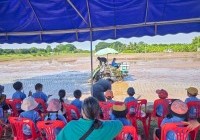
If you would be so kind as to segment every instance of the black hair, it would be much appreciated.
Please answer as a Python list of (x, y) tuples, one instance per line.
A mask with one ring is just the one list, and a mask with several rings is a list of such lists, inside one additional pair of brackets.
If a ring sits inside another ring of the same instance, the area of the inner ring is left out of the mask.
[(133, 96), (135, 93), (135, 91), (133, 87), (129, 87), (127, 90), (127, 94), (130, 96)]
[(112, 83), (115, 83), (113, 82), (115, 81), (110, 78), (105, 79)]
[(38, 90), (44, 87), (43, 86), (41, 83), (37, 83), (35, 86), (35, 90)]
[(80, 90), (75, 90), (73, 94), (75, 98), (79, 98), (78, 99), (81, 97), (82, 93)]
[(89, 119), (94, 120), (98, 118), (100, 113), (100, 107), (98, 102), (96, 98), (92, 97), (90, 97), (86, 98), (83, 102), (82, 106), (82, 110), (85, 116)]
[(62, 90), (59, 90), (58, 95), (59, 95), (59, 99), (61, 103), (61, 111), (63, 112), (64, 109), (62, 103), (64, 103), (63, 97), (64, 98), (66, 94), (66, 91), (64, 89), (60, 89)]
[(22, 82), (18, 81), (13, 84), (13, 88), (18, 91), (22, 89), (23, 85)]

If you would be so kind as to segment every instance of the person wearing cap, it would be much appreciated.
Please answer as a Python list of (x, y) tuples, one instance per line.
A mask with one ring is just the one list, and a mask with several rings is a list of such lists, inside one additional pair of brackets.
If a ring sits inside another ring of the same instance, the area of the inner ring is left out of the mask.
[[(47, 108), (48, 114), (45, 118), (45, 120), (60, 120), (64, 122), (66, 125), (67, 123), (67, 121), (63, 115), (64, 114), (60, 114), (59, 112), (61, 108), (61, 101), (60, 103), (59, 99), (51, 99), (49, 103)], [(60, 132), (61, 128), (56, 128), (55, 133), (56, 131), (56, 135)]]
[(135, 93), (135, 91), (133, 87), (129, 87), (127, 90), (127, 95), (128, 93), (129, 97), (126, 97), (124, 101), (124, 103), (127, 103), (133, 101), (137, 101), (137, 99), (133, 97)]
[[(20, 113), (19, 117), (24, 118), (26, 118), (32, 120), (35, 124), (40, 120), (41, 120), (40, 116), (38, 112), (34, 110), (38, 105), (38, 104), (33, 97), (30, 96), (30, 97), (25, 98), (22, 103), (21, 105), (21, 109), (25, 111), (21, 113)], [(26, 126), (24, 126), (23, 129), (23, 133), (26, 135), (31, 135), (31, 133), (30, 129)]]
[[(185, 103), (191, 102), (194, 101), (200, 101), (200, 99), (196, 97), (198, 95), (198, 91), (197, 88), (193, 87), (190, 87), (185, 90), (187, 90), (187, 94), (188, 98), (186, 98)], [(193, 107), (192, 106), (189, 110), (189, 116), (195, 116), (196, 112), (196, 109)]]
[(194, 87), (190, 87), (185, 90), (187, 90), (187, 94), (188, 98), (186, 98), (185, 103), (187, 103), (193, 101), (200, 101), (200, 99), (196, 97), (198, 95), (198, 91), (197, 88)]
[[(162, 102), (165, 102), (169, 104), (169, 102), (166, 98), (168, 97), (168, 92), (165, 90), (163, 89), (159, 90), (160, 89), (156, 90), (156, 94), (157, 93), (159, 98), (161, 98), (159, 99), (164, 101)], [(162, 105), (158, 105), (156, 109), (156, 115), (159, 116), (159, 117), (163, 115), (163, 106)]]
[(105, 95), (107, 102), (112, 103), (116, 102), (113, 100), (112, 100), (114, 96), (113, 97), (113, 93), (112, 90), (107, 90), (105, 93)]
[(98, 120), (99, 115), (100, 111), (100, 107), (97, 99), (93, 97), (88, 97), (83, 101), (82, 110), (81, 110), (83, 118), (81, 118), (78, 120), (73, 120), (68, 123), (61, 131), (58, 135), (57, 138), (57, 140), (79, 140), (89, 131), (87, 130), (91, 130), (91, 133), (87, 133), (89, 134), (83, 139), (94, 140), (111, 140), (115, 138), (118, 133), (122, 130), (123, 125), (122, 124), (119, 120), (107, 121), (102, 121)]
[(101, 79), (96, 82), (92, 87), (92, 96), (94, 97), (99, 101), (106, 101), (104, 94), (105, 91), (110, 90), (111, 90), (111, 84), (114, 83), (114, 80), (110, 78), (106, 78), (108, 79)]
[[(176, 99), (174, 100), (173, 100), (171, 104), (169, 106), (169, 115), (167, 115), (167, 117), (163, 119), (163, 121), (161, 123), (161, 128), (164, 124), (169, 123), (175, 123), (184, 121), (188, 118), (187, 117), (188, 108), (186, 103), (180, 100)], [(176, 140), (176, 138), (175, 134), (172, 129), (172, 131), (167, 132), (167, 139), (172, 140)], [(159, 129), (157, 129), (155, 133), (158, 138), (162, 137), (161, 136), (161, 130)]]

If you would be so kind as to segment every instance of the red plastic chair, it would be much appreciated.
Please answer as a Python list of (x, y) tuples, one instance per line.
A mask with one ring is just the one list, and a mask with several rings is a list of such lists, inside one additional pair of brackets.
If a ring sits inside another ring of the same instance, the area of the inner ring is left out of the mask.
[(56, 138), (56, 134), (55, 130), (56, 128), (60, 128), (62, 129), (65, 125), (63, 121), (57, 120), (51, 120), (47, 121), (41, 121), (37, 122), (37, 126), (40, 132), (40, 136), (41, 135), (43, 140), (55, 140)]
[[(154, 117), (158, 118), (157, 119), (157, 123), (159, 128), (161, 128), (160, 125), (162, 121), (166, 116), (169, 112), (168, 107), (169, 105), (169, 101), (167, 100), (162, 99), (158, 99), (154, 101), (153, 110), (152, 115), (151, 113), (151, 118)], [(157, 116), (156, 114), (156, 110), (159, 105), (162, 105), (163, 109), (163, 113), (162, 116)], [(149, 125), (150, 127), (150, 123), (149, 121)], [(151, 122), (151, 119), (150, 120)]]
[[(66, 111), (66, 116), (67, 122), (69, 122), (74, 119), (79, 119), (80, 117), (80, 113), (77, 107), (73, 105), (69, 104), (67, 104), (63, 103), (63, 106)], [(76, 113), (73, 115), (76, 115), (76, 118), (73, 117), (72, 113)]]
[(16, 107), (17, 104), (21, 104), (22, 102), (22, 100), (18, 99), (13, 99), (15, 100), (10, 99), (6, 99), (6, 103), (10, 108), (11, 112), (10, 116), (14, 117), (18, 117), (19, 115), (19, 111)]
[(196, 135), (198, 131), (198, 128), (197, 128), (193, 130), (188, 129), (187, 127), (188, 126), (181, 123), (166, 123), (168, 124), (164, 124), (161, 129), (162, 130), (161, 133), (161, 140), (167, 140), (166, 136), (169, 130), (170, 131), (174, 131), (176, 134), (176, 140), (188, 140), (188, 136), (192, 137), (191, 138), (190, 140), (194, 140), (196, 139)]
[(101, 119), (106, 120), (110, 120), (110, 112), (113, 105), (112, 103), (104, 102), (99, 102), (100, 107), (103, 115)]
[[(38, 138), (39, 137), (39, 133), (37, 133), (34, 122), (32, 120), (24, 118), (14, 117), (9, 117), (8, 119), (10, 123), (14, 137), (14, 140), (27, 140), (29, 139), (34, 140)], [(23, 126), (26, 125), (30, 126), (30, 129), (32, 134), (33, 135), (29, 136), (24, 135), (23, 130)]]
[[(187, 105), (189, 110), (188, 114), (188, 118), (191, 119), (195, 119), (200, 118), (200, 101), (190, 101), (192, 102), (188, 102)], [(191, 108), (195, 110), (195, 114), (190, 115), (192, 114), (190, 113), (189, 113)]]
[(43, 102), (45, 101), (39, 98), (35, 98), (35, 100), (39, 105), (39, 106), (43, 108), (36, 107), (38, 108), (34, 109), (39, 113), (42, 119), (43, 121), (45, 117), (45, 115), (47, 112), (47, 106), (45, 102)]
[(130, 126), (124, 126), (122, 130), (117, 136), (115, 139), (116, 140), (126, 140), (127, 139), (127, 135), (131, 135), (131, 136), (133, 140), (138, 140), (138, 137), (137, 132), (135, 128), (136, 127)]
[[(145, 99), (139, 99), (141, 100), (137, 100), (137, 102), (133, 101), (126, 104), (128, 111), (127, 118), (131, 121), (132, 125), (136, 128), (137, 131), (137, 120), (139, 120), (142, 122), (144, 129), (145, 134), (147, 139), (149, 134), (148, 124), (149, 120), (147, 123), (147, 119), (150, 119), (150, 115), (146, 112), (147, 100)], [(135, 110), (135, 114), (133, 115), (134, 114), (130, 114), (130, 108), (132, 108), (132, 106)], [(142, 116), (142, 112), (141, 114), (142, 111), (145, 113), (145, 116)], [(144, 112), (142, 109), (144, 108)]]
[(0, 124), (0, 140), (3, 134), (3, 128)]

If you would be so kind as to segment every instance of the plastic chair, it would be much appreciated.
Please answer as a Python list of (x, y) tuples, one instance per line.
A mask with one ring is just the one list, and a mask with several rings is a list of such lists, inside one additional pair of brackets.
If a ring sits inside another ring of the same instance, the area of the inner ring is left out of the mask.
[(76, 120), (80, 118), (80, 113), (77, 107), (73, 105), (69, 104), (67, 104), (63, 103), (63, 106), (66, 111), (66, 116), (67, 122), (71, 122), (70, 121), (75, 119)]
[(0, 124), (0, 140), (3, 134), (3, 128)]
[(197, 128), (193, 130), (188, 129), (187, 127), (188, 126), (181, 123), (166, 123), (168, 124), (164, 124), (161, 129), (161, 140), (167, 140), (166, 136), (169, 130), (170, 131), (174, 131), (174, 132), (176, 135), (176, 140), (188, 140), (189, 135), (192, 138), (189, 140), (194, 140), (196, 139), (196, 135), (198, 131), (198, 128)]
[[(200, 101), (190, 101), (192, 102), (188, 102), (187, 105), (189, 110), (188, 114), (188, 118), (191, 119), (195, 119), (200, 118)], [(190, 111), (192, 108), (193, 112), (191, 115)]]
[(41, 121), (37, 122), (37, 126), (40, 132), (40, 134), (42, 137), (42, 139), (47, 140), (55, 140), (56, 138), (56, 134), (55, 129), (58, 128), (63, 128), (65, 125), (63, 121), (57, 120), (51, 120), (47, 121)]
[[(136, 128), (137, 131), (137, 120), (139, 120), (142, 122), (144, 129), (144, 133), (145, 131), (146, 138), (148, 138), (148, 135), (149, 133), (147, 119), (150, 119), (150, 115), (149, 114), (148, 115), (146, 111), (147, 101), (146, 99), (140, 99), (140, 100), (129, 102), (126, 104), (128, 111), (127, 118), (131, 121), (132, 125)], [(135, 112), (135, 114), (131, 114), (130, 109), (133, 108), (134, 108)], [(145, 116), (142, 116), (142, 112), (144, 112), (145, 114)], [(144, 111), (142, 111), (142, 109), (144, 106)]]
[(11, 112), (10, 116), (14, 117), (18, 117), (20, 113), (19, 112), (19, 111), (16, 107), (17, 105), (22, 103), (22, 100), (18, 99), (13, 99), (15, 100), (10, 99), (6, 99), (6, 103), (10, 108)]
[(115, 140), (126, 140), (128, 135), (132, 135), (131, 136), (133, 140), (138, 140), (138, 137), (137, 132), (135, 128), (136, 127), (130, 126), (124, 126), (121, 132), (116, 136)]
[[(30, 139), (34, 140), (39, 137), (39, 133), (36, 132), (36, 130), (35, 125), (33, 121), (29, 119), (16, 117), (9, 117), (8, 119), (10, 123), (14, 137), (14, 140), (26, 140)], [(32, 134), (33, 135), (29, 136), (24, 135), (23, 131), (23, 127), (24, 125), (28, 125), (30, 128)]]
[[(166, 116), (169, 112), (168, 108), (169, 104), (169, 101), (167, 100), (162, 99), (158, 99), (154, 101), (153, 110), (152, 115), (151, 113), (151, 118), (154, 117), (158, 118), (157, 119), (157, 123), (159, 128), (161, 128), (160, 125), (162, 121)], [(163, 113), (162, 116), (157, 116), (156, 114), (156, 110), (159, 105), (162, 105), (163, 109)], [(150, 123), (151, 119), (150, 119), (148, 127), (149, 126), (150, 128)]]
[[(35, 98), (35, 101), (39, 104), (37, 108), (35, 109), (40, 115), (43, 121), (45, 117), (45, 115), (47, 112), (47, 106), (45, 102), (43, 102), (45, 101), (39, 98)], [(41, 107), (43, 108), (40, 108)]]
[(102, 115), (101, 119), (106, 120), (110, 120), (110, 112), (113, 105), (112, 103), (104, 102), (99, 102), (100, 107), (103, 115)]

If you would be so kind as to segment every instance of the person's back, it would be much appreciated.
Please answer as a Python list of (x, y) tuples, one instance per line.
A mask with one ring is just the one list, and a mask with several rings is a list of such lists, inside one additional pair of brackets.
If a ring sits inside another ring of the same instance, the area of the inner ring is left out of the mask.
[(47, 95), (43, 92), (42, 93), (43, 85), (39, 83), (38, 82), (35, 86), (35, 88), (36, 92), (34, 93), (33, 93), (32, 97), (35, 98), (40, 98), (41, 99), (46, 103), (48, 99)]
[(22, 92), (21, 91), (23, 88), (23, 86), (21, 82), (18, 81), (14, 83), (13, 86), (13, 87), (16, 91), (14, 94), (13, 92), (12, 99), (18, 99), (22, 100), (26, 98), (26, 94), (25, 94)]
[[(25, 118), (32, 120), (36, 125), (37, 121), (41, 120), (40, 116), (38, 112), (34, 110), (38, 105), (38, 103), (33, 99), (35, 98), (29, 97), (28, 97), (24, 99), (21, 106), (22, 110), (24, 110), (24, 112), (20, 113), (20, 117)], [(31, 135), (31, 130), (30, 132), (29, 126), (25, 125), (24, 127), (23, 125), (23, 133), (26, 135)]]
[(100, 107), (98, 102), (97, 99), (96, 99), (92, 97), (88, 97), (83, 101), (82, 110), (82, 114), (83, 118), (81, 118), (78, 120), (73, 120), (68, 123), (61, 131), (57, 137), (57, 140), (78, 140), (83, 136), (84, 136), (89, 129), (92, 129), (92, 132), (84, 139), (91, 140), (112, 140), (122, 129), (122, 123), (119, 121), (100, 121), (96, 119), (98, 118), (100, 111)]
[(82, 95), (81, 91), (79, 90), (75, 90), (73, 94), (74, 94), (75, 99), (70, 103), (78, 108), (80, 113), (81, 113), (82, 101), (80, 101), (80, 99)]
[[(188, 108), (186, 104), (180, 100), (175, 100), (170, 104), (169, 109), (171, 113), (165, 118), (163, 120), (161, 124), (161, 126), (162, 126), (167, 123), (176, 123), (181, 122), (185, 120), (187, 116), (186, 113), (187, 115)], [(174, 131), (172, 130), (168, 132), (166, 137), (167, 137), (168, 140), (177, 140), (176, 137), (176, 135)], [(157, 131), (156, 129), (156, 134), (160, 139), (161, 135), (161, 130), (159, 129)]]
[(129, 87), (127, 90), (127, 95), (128, 93), (129, 97), (126, 97), (124, 101), (124, 103), (127, 103), (132, 101), (136, 101), (138, 100), (133, 97), (135, 93), (135, 91), (133, 87)]

